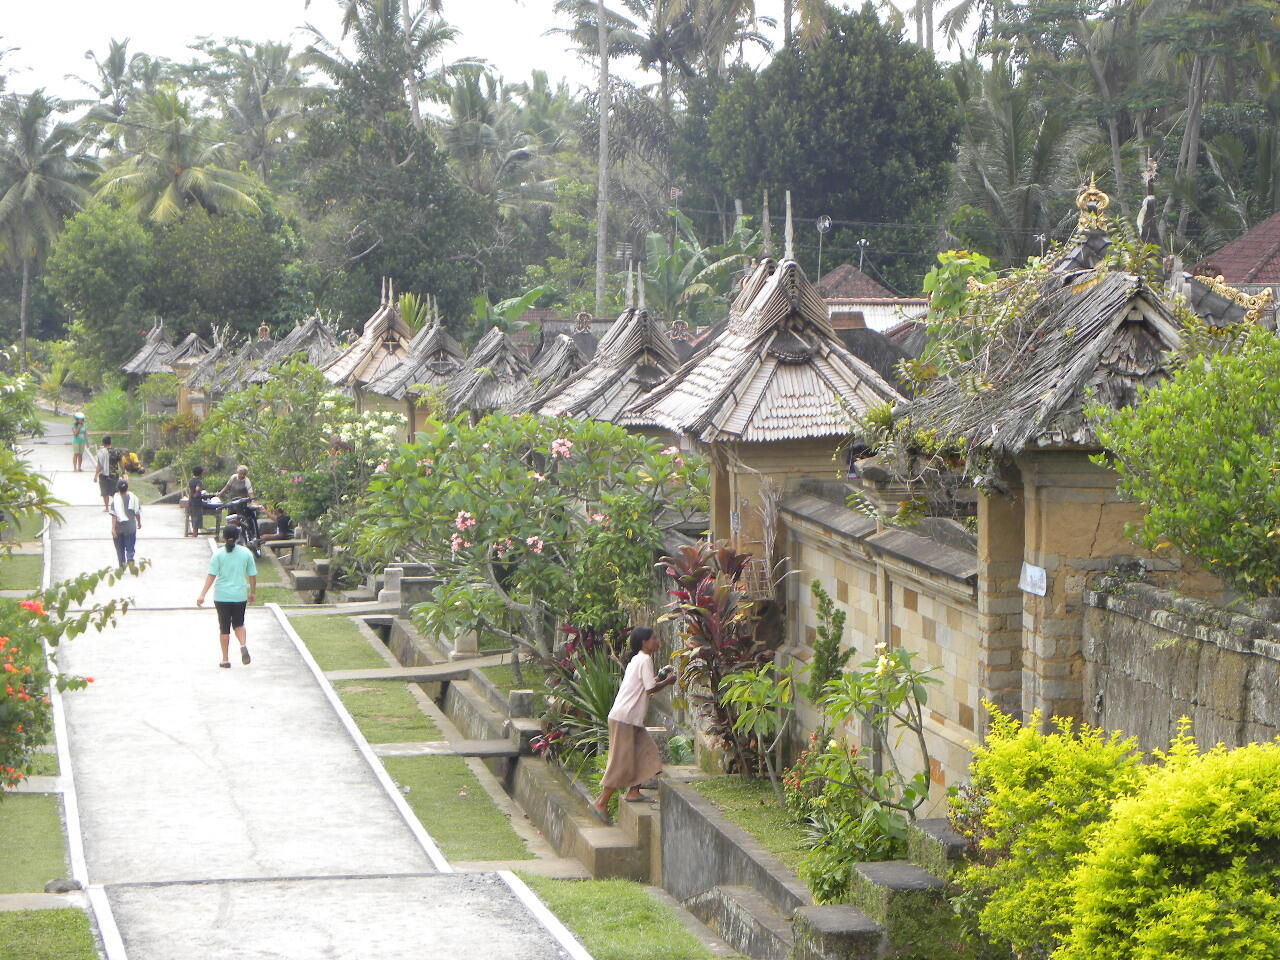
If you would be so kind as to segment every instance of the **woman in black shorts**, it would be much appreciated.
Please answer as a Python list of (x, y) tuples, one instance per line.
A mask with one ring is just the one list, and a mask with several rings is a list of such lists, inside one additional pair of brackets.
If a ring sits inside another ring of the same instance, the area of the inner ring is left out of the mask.
[(251, 661), (244, 624), (246, 607), (256, 600), (256, 565), (252, 552), (237, 543), (239, 536), (238, 527), (226, 526), (222, 532), (224, 549), (216, 551), (212, 557), (204, 587), (197, 600), (197, 606), (202, 606), (210, 587), (214, 585), (214, 601), (219, 623), (219, 639), (222, 657), (220, 668), (230, 668), (229, 651), (230, 634), (234, 631), (239, 643), (242, 663), (248, 665)]

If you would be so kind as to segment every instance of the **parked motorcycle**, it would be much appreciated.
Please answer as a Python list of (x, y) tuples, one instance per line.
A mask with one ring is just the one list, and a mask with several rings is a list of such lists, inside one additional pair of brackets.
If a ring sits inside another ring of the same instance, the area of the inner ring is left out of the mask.
[(261, 538), (257, 516), (260, 507), (254, 503), (251, 497), (233, 499), (226, 503), (227, 524), (240, 527), (240, 542), (252, 551), (255, 557), (261, 557)]

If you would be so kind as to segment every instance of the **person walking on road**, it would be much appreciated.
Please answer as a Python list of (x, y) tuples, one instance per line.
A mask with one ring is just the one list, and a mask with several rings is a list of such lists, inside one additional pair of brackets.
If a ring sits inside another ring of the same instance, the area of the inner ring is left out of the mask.
[(252, 552), (238, 543), (239, 531), (233, 526), (226, 526), (222, 532), (224, 549), (216, 551), (212, 558), (204, 586), (197, 600), (197, 607), (203, 606), (210, 587), (215, 587), (214, 602), (219, 624), (219, 639), (222, 657), (220, 668), (230, 668), (229, 651), (230, 634), (234, 631), (239, 644), (242, 664), (247, 665), (251, 662), (244, 623), (246, 607), (256, 600), (257, 569)]
[(199, 537), (202, 531), (204, 500), (205, 491), (203, 485), (203, 478), (204, 468), (200, 466), (195, 466), (192, 472), (192, 476), (188, 483), (188, 529), (184, 535)]
[(645, 718), (650, 697), (676, 680), (675, 672), (669, 667), (664, 667), (661, 678), (655, 673), (652, 658), (658, 647), (658, 639), (649, 627), (637, 627), (630, 632), (630, 655), (618, 693), (608, 717), (609, 735), (608, 761), (602, 781), (602, 793), (591, 806), (603, 820), (609, 821), (608, 803), (617, 790), (627, 789), (624, 800), (635, 802), (645, 799), (638, 786), (661, 772), (662, 764), (657, 745), (645, 727)]
[(82, 472), (83, 464), (83, 457), (87, 440), (87, 424), (83, 413), (76, 413), (73, 418), (72, 435), (72, 456), (74, 472)]
[(112, 438), (104, 435), (101, 445), (95, 457), (94, 479), (98, 484), (104, 507), (104, 512), (110, 512), (109, 502), (112, 496), (116, 493), (118, 458), (112, 449)]
[(141, 530), (142, 522), (139, 500), (135, 493), (130, 492), (128, 480), (122, 479), (118, 481), (117, 492), (111, 499), (110, 510), (112, 534), (119, 566), (124, 569), (126, 563), (134, 563), (137, 534)]

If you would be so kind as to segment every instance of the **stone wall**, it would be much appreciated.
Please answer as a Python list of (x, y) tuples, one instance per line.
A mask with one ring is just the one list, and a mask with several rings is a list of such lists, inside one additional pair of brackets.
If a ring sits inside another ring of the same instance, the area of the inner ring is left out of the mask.
[(1232, 747), (1273, 738), (1280, 734), (1280, 623), (1241, 614), (1144, 583), (1104, 577), (1084, 593), (1084, 718), (1088, 723), (1136, 736), (1144, 748), (1166, 747), (1180, 717), (1190, 717), (1196, 738), (1203, 747), (1220, 741)]
[[(801, 493), (784, 500), (782, 514), (786, 529), (785, 553), (790, 559), (787, 595), (787, 642), (782, 654), (803, 661), (811, 657), (818, 621), (809, 583), (816, 578), (847, 617), (844, 640), (853, 665), (873, 658), (878, 642), (919, 653), (919, 665), (934, 668), (939, 685), (930, 686), (926, 722), (934, 794), (927, 812), (942, 809), (947, 788), (964, 778), (970, 758), (969, 744), (979, 737), (978, 703), (985, 695), (976, 586), (977, 555), (961, 535), (944, 543), (914, 531), (878, 528), (875, 522), (839, 504)], [(804, 704), (798, 714), (807, 727), (816, 726), (817, 713)]]

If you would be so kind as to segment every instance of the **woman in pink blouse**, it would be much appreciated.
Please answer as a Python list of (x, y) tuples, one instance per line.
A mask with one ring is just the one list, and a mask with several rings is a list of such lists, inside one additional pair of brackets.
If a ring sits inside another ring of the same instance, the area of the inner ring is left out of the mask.
[(650, 696), (674, 682), (676, 678), (670, 667), (665, 667), (661, 678), (655, 673), (652, 657), (659, 644), (651, 629), (637, 626), (630, 634), (630, 656), (619, 691), (609, 715), (609, 747), (608, 762), (602, 782), (602, 794), (592, 805), (597, 814), (608, 821), (608, 804), (613, 794), (620, 789), (628, 789), (623, 800), (632, 801), (644, 800), (638, 785), (659, 774), (662, 765), (658, 747), (645, 728), (645, 718)]

